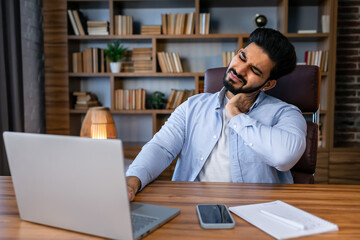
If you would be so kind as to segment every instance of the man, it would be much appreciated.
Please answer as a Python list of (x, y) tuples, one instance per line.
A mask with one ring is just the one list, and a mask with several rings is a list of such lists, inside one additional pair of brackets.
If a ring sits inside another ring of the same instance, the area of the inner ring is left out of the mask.
[(177, 181), (204, 181), (278, 183), (294, 183), (289, 170), (294, 166), (304, 152), (306, 145), (306, 122), (298, 108), (263, 93), (276, 86), (276, 79), (293, 71), (296, 65), (296, 54), (294, 48), (287, 38), (274, 29), (258, 28), (251, 34), (248, 42), (244, 49), (240, 49), (229, 65), (223, 79), (224, 87), (221, 91), (214, 94), (205, 93), (196, 95), (190, 98), (176, 109), (158, 133), (143, 148), (127, 171), (127, 179), (129, 199), (133, 200), (136, 193), (157, 177), (173, 160), (180, 153), (172, 180)]

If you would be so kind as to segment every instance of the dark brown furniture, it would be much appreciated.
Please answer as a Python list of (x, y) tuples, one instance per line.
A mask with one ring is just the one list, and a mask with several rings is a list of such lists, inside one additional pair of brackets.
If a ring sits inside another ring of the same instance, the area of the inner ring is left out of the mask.
[[(318, 113), (320, 101), (320, 74), (318, 66), (304, 65), (298, 65), (292, 73), (278, 79), (277, 84), (274, 88), (266, 92), (266, 93), (290, 104), (297, 106), (305, 114), (312, 114), (312, 121), (307, 121), (307, 134), (306, 141), (307, 145), (304, 154), (295, 166), (291, 170), (295, 183), (314, 183), (314, 176), (317, 156), (318, 136)], [(222, 67), (218, 68), (209, 69), (205, 72), (204, 91), (212, 93), (219, 91), (223, 86), (223, 77), (227, 68)]]

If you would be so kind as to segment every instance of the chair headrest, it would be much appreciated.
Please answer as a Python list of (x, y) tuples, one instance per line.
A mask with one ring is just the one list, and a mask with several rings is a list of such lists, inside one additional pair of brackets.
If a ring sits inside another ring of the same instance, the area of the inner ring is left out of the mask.
[[(319, 107), (320, 101), (320, 72), (318, 66), (306, 65), (297, 65), (293, 72), (278, 79), (277, 84), (273, 89), (266, 91), (266, 93), (290, 104), (297, 106), (303, 112), (316, 112)], [(221, 68), (208, 69), (205, 73), (204, 90), (206, 92), (214, 93), (220, 90), (223, 86), (222, 80), (226, 70), (226, 66)]]

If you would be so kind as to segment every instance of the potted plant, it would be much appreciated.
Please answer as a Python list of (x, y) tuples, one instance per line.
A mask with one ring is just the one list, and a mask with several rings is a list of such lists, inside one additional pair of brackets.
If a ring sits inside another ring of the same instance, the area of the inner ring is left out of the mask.
[(121, 61), (125, 56), (125, 55), (127, 48), (121, 45), (119, 41), (116, 41), (112, 43), (107, 43), (107, 46), (108, 48), (104, 50), (106, 57), (110, 62), (110, 68), (112, 73), (116, 73), (120, 72), (122, 62)]
[(152, 108), (155, 109), (162, 109), (164, 108), (166, 103), (166, 99), (164, 98), (165, 94), (161, 92), (157, 91), (155, 91), (152, 96), (151, 100)]

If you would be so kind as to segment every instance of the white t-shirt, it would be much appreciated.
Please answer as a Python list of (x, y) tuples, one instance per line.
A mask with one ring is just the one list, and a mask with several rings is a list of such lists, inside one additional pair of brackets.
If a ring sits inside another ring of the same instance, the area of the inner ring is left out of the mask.
[(227, 118), (225, 111), (225, 106), (229, 100), (225, 95), (223, 102), (223, 108), (222, 112), (223, 124), (221, 134), (219, 137), (218, 141), (215, 146), (205, 163), (196, 180), (202, 181), (215, 182), (231, 182), (232, 180), (231, 178), (230, 167), (229, 150), (228, 123), (230, 119)]

